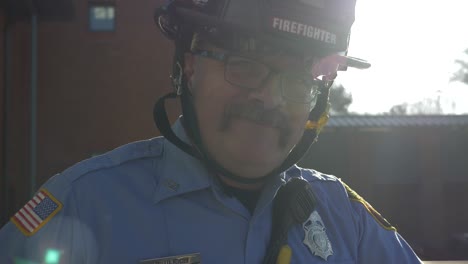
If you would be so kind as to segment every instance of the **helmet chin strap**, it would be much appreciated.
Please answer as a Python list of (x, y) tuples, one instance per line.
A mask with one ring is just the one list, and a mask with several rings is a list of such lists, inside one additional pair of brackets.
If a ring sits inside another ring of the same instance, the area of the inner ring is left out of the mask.
[[(153, 110), (153, 118), (156, 125), (164, 137), (183, 151), (192, 156), (200, 160), (209, 171), (216, 175), (222, 175), (237, 183), (246, 184), (258, 184), (278, 175), (292, 166), (297, 163), (308, 150), (311, 144), (315, 142), (318, 134), (322, 126), (323, 117), (327, 116), (328, 108), (328, 98), (331, 81), (322, 81), (320, 85), (320, 93), (316, 105), (311, 111), (302, 137), (286, 158), (281, 165), (265, 175), (255, 178), (247, 178), (232, 172), (225, 168), (214, 159), (204, 145), (201, 137), (197, 115), (195, 109), (193, 97), (189, 89), (186, 76), (183, 72), (184, 58), (184, 54), (187, 48), (182, 45), (183, 41), (175, 41), (176, 47), (172, 79), (176, 92), (169, 93), (159, 99), (156, 103)], [(192, 145), (186, 143), (176, 136), (171, 127), (165, 107), (165, 100), (176, 98), (180, 96), (183, 117), (182, 121), (188, 136), (192, 140)]]
[[(229, 171), (216, 161), (210, 157), (209, 153), (205, 149), (202, 144), (199, 131), (198, 126), (194, 127), (196, 120), (194, 111), (186, 117), (187, 112), (193, 109), (193, 105), (185, 106), (183, 123), (190, 138), (193, 142), (193, 145), (188, 144), (178, 138), (172, 130), (167, 114), (164, 103), (166, 99), (173, 99), (178, 97), (177, 93), (173, 92), (160, 98), (156, 103), (153, 110), (153, 118), (156, 125), (164, 137), (183, 151), (192, 156), (200, 160), (209, 170), (215, 174), (220, 174), (235, 182), (243, 184), (256, 184), (278, 175), (292, 166), (297, 163), (308, 150), (311, 144), (315, 142), (319, 131), (322, 125), (320, 121), (321, 117), (325, 116), (328, 103), (328, 99), (318, 99), (317, 106), (313, 109), (309, 115), (309, 128), (306, 128), (302, 137), (281, 165), (269, 173), (257, 178), (246, 178)], [(187, 98), (182, 99), (185, 96), (180, 95), (183, 104), (187, 104)]]

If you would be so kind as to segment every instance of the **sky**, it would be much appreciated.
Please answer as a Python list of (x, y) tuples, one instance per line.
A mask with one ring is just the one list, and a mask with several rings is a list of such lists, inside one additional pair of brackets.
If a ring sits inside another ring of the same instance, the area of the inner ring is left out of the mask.
[(468, 46), (468, 0), (358, 0), (356, 7), (356, 20), (352, 29), (349, 51), (348, 55), (368, 60), (373, 66), (367, 70), (350, 69), (346, 72), (340, 72), (337, 80), (353, 97), (353, 103), (349, 106), (349, 111), (361, 114), (381, 114), (389, 111), (392, 106), (404, 103), (412, 104), (428, 98), (439, 101), (444, 114), (468, 114), (468, 86), (460, 82), (449, 82), (450, 78), (458, 68), (455, 59), (468, 58), (463, 52)]

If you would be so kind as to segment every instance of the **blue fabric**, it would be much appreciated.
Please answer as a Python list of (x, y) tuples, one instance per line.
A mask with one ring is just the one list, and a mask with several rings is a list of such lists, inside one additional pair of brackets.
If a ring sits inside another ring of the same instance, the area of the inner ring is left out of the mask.
[[(279, 187), (292, 177), (302, 177), (310, 183), (317, 199), (317, 211), (323, 222), (334, 253), (326, 261), (312, 253), (304, 243), (305, 232), (302, 225), (293, 226), (288, 235), (288, 244), (292, 249), (293, 254), (291, 263), (422, 263), (399, 234), (385, 229), (379, 225), (360, 203), (349, 200), (342, 184), (336, 177), (322, 174), (316, 171), (293, 167), (279, 177), (268, 182), (259, 199), (253, 215), (235, 198), (225, 194), (215, 179), (211, 177), (198, 161), (183, 152), (162, 137), (149, 140), (131, 143), (103, 155), (81, 162), (50, 179), (43, 187), (63, 204), (63, 208), (46, 224), (32, 236), (26, 237), (11, 221), (0, 230), (0, 263), (12, 263), (16, 260), (26, 260), (30, 263), (43, 263), (47, 250), (59, 250), (61, 263), (137, 263), (141, 260), (192, 253), (201, 253), (202, 263), (261, 263), (270, 238), (272, 201)], [(179, 120), (174, 126), (175, 133), (183, 140), (187, 140)]]

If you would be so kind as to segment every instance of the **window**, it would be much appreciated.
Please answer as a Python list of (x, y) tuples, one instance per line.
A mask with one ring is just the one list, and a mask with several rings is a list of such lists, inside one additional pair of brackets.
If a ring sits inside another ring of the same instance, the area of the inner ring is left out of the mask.
[(115, 31), (115, 6), (94, 5), (89, 7), (89, 27), (91, 31), (96, 31), (100, 32), (105, 31)]

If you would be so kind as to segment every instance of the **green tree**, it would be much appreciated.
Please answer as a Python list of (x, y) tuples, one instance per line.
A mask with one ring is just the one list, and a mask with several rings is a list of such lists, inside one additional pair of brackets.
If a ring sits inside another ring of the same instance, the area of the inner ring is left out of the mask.
[(390, 115), (434, 115), (443, 114), (439, 99), (425, 98), (420, 101), (414, 103), (408, 104), (410, 103), (404, 103), (396, 105), (391, 108), (388, 113)]
[[(455, 63), (458, 64), (459, 68), (452, 76), (450, 79), (450, 81), (460, 81), (466, 84), (468, 84), (468, 63), (466, 58), (464, 59), (459, 59), (455, 60)], [(468, 50), (467, 48), (464, 52), (465, 57), (467, 57), (468, 55)]]
[(330, 94), (329, 96), (331, 107), (330, 111), (332, 115), (333, 114), (344, 115), (349, 114), (348, 108), (351, 104), (353, 101), (352, 94), (346, 91), (346, 90), (343, 85), (339, 84), (334, 84), (330, 90)]
[(390, 115), (407, 115), (408, 113), (408, 103), (401, 103), (403, 104), (396, 105), (391, 108), (389, 112)]

